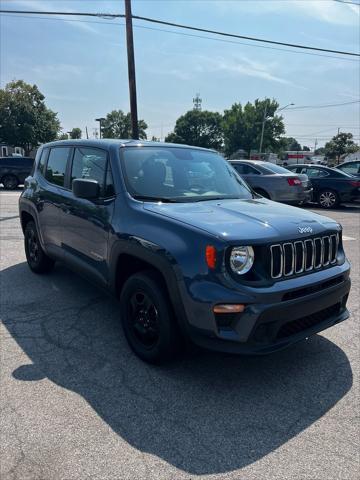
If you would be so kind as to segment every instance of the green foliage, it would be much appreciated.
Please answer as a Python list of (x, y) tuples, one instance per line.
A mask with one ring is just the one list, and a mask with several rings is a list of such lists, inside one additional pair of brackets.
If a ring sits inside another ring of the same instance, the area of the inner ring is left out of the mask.
[(165, 142), (185, 144), (219, 150), (222, 148), (223, 140), (222, 117), (220, 113), (216, 112), (193, 110), (192, 109), (177, 119), (173, 133), (171, 133), (165, 138)]
[(76, 127), (75, 128), (74, 127), (70, 133), (70, 138), (73, 139), (81, 139), (82, 135), (82, 130), (80, 128)]
[(224, 142), (224, 152), (228, 156), (239, 149), (244, 149), (249, 155), (251, 150), (259, 150), (262, 125), (266, 111), (266, 119), (264, 129), (264, 134), (262, 152), (270, 151), (277, 152), (282, 147), (281, 136), (285, 131), (283, 117), (275, 115), (279, 105), (276, 101), (267, 98), (264, 100), (255, 100), (254, 104), (249, 102), (243, 106), (239, 103), (234, 103), (229, 110), (225, 110), (223, 120)]
[(295, 138), (291, 137), (283, 137), (281, 140), (281, 146), (282, 150), (287, 151), (301, 151), (301, 146)]
[[(102, 138), (114, 138), (127, 139), (131, 138), (131, 117), (130, 113), (125, 114), (122, 110), (113, 110), (112, 112), (108, 113), (105, 119), (102, 123)], [(143, 120), (138, 120), (139, 134), (139, 139), (145, 139), (147, 138), (145, 130), (147, 129), (147, 123)]]
[(325, 148), (323, 147), (321, 147), (315, 150), (315, 155), (323, 156), (324, 155), (325, 157), (326, 153)]
[(24, 148), (26, 156), (40, 144), (56, 139), (60, 129), (60, 123), (55, 112), (47, 108), (44, 101), (45, 97), (38, 89), (36, 85), (30, 85), (21, 80), (17, 80), (7, 84), (4, 89), (0, 89), (0, 141), (12, 146), (19, 146)]
[(350, 133), (339, 133), (338, 135), (334, 136), (331, 140), (325, 144), (325, 148), (326, 156), (332, 159), (337, 158), (346, 153), (352, 153), (358, 151), (359, 147), (353, 140), (353, 135)]
[(58, 133), (57, 140), (67, 140), (69, 139), (69, 135), (66, 133), (60, 133), (59, 135)]
[(311, 151), (309, 147), (304, 145), (302, 150), (305, 151)]

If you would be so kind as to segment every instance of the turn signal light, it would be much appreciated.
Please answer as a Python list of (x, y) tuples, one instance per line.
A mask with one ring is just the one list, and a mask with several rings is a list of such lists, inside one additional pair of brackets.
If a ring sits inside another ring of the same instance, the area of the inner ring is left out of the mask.
[(301, 185), (301, 180), (298, 178), (288, 178), (287, 180), (289, 185), (291, 186), (300, 185)]
[(205, 255), (206, 257), (206, 261), (209, 268), (214, 269), (216, 265), (216, 248), (213, 246), (207, 246), (206, 249)]
[(241, 313), (245, 310), (245, 305), (243, 304), (218, 304), (220, 305), (215, 305), (213, 308), (213, 312), (216, 313)]

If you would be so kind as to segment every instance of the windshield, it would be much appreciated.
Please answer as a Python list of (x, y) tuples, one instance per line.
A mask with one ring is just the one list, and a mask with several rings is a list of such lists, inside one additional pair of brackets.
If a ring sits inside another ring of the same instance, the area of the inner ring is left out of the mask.
[(124, 149), (122, 158), (124, 175), (127, 188), (130, 194), (137, 199), (153, 201), (159, 200), (164, 201), (188, 202), (232, 198), (246, 199), (254, 198), (249, 188), (228, 163), (218, 154), (209, 151), (176, 147), (129, 147)]
[(272, 173), (283, 174), (289, 174), (289, 170), (281, 166), (275, 164), (267, 163), (266, 164), (262, 164), (262, 167), (266, 169), (271, 171)]

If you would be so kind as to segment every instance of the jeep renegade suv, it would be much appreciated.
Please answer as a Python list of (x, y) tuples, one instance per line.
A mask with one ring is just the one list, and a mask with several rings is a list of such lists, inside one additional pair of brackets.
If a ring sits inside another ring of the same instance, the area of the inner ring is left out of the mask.
[(180, 145), (129, 140), (70, 140), (45, 144), (39, 149), (33, 174), (27, 178), (19, 203), (21, 223), (25, 238), (25, 251), (29, 266), (34, 273), (47, 273), (59, 261), (111, 291), (120, 298), (120, 317), (127, 340), (138, 356), (149, 362), (162, 362), (177, 352), (184, 337), (206, 348), (237, 353), (267, 353), (283, 348), (348, 318), (346, 303), (350, 287), (349, 264), (343, 251), (341, 226), (331, 219), (293, 207), (276, 203), (255, 194), (224, 159), (214, 151)]

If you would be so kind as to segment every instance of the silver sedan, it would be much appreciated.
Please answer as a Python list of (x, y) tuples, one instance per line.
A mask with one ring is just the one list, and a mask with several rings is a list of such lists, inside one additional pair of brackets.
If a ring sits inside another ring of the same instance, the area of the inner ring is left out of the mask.
[(312, 200), (312, 187), (307, 175), (303, 174), (295, 174), (283, 167), (269, 162), (252, 160), (231, 160), (230, 163), (245, 181), (251, 186), (254, 191), (262, 196), (277, 201), (297, 205), (308, 202)]

